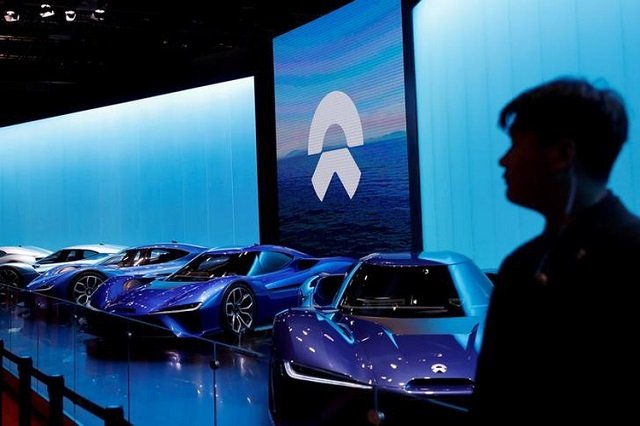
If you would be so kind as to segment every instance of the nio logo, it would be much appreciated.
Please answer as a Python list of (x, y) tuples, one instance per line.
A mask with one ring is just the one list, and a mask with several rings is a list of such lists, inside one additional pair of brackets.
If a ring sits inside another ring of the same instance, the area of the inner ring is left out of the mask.
[(434, 373), (446, 373), (447, 369), (447, 366), (444, 364), (438, 363), (431, 365), (431, 371)]
[(323, 201), (334, 172), (342, 184), (349, 197), (353, 198), (360, 182), (361, 172), (351, 154), (348, 148), (341, 148), (322, 153), (326, 131), (333, 125), (340, 126), (346, 137), (346, 143), (349, 148), (364, 145), (363, 132), (361, 120), (355, 104), (348, 95), (340, 91), (332, 91), (321, 100), (315, 111), (311, 124), (308, 142), (308, 155), (321, 154), (311, 179), (314, 190), (319, 200)]

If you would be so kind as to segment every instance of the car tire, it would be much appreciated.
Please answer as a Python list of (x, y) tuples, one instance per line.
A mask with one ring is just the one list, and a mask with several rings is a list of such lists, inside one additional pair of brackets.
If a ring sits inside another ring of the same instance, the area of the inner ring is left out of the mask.
[[(322, 420), (322, 415), (318, 414), (313, 414), (316, 407), (315, 397), (312, 403), (308, 404), (292, 404), (291, 401), (295, 401), (301, 395), (306, 395), (310, 388), (306, 387), (299, 382), (295, 382), (285, 374), (282, 360), (272, 354), (269, 371), (269, 384), (268, 393), (269, 414), (274, 426), (308, 425), (311, 424), (351, 424), (349, 423), (341, 423), (338, 418), (330, 422)], [(360, 423), (354, 423), (354, 426), (358, 426)], [(322, 407), (321, 403), (318, 407)], [(323, 407), (320, 411), (324, 411)]]
[(223, 294), (221, 306), (221, 320), (224, 331), (231, 336), (239, 336), (246, 332), (251, 330), (255, 325), (255, 318), (257, 310), (255, 295), (247, 284), (239, 283), (233, 283), (227, 287)]
[(18, 271), (13, 268), (9, 267), (0, 268), (0, 284), (8, 285), (12, 287), (23, 288), (23, 281), (22, 277)]
[(88, 271), (80, 274), (73, 280), (70, 289), (70, 300), (81, 305), (88, 305), (90, 297), (99, 285), (106, 280), (106, 275), (96, 271)]
[(272, 354), (269, 370), (269, 379), (268, 398), (269, 410), (272, 422), (276, 425), (282, 424), (282, 418), (280, 405), (279, 403), (281, 399), (280, 392), (280, 379), (276, 375), (278, 374), (277, 370), (279, 364), (274, 360)]

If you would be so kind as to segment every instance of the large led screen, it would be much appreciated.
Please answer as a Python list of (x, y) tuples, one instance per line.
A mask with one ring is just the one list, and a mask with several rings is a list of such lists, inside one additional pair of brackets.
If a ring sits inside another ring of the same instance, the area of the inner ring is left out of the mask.
[(54, 250), (67, 245), (102, 242), (126, 246), (175, 240), (208, 246), (255, 243), (259, 240), (254, 88), (254, 77), (230, 81), (17, 125), (0, 128), (0, 245), (35, 245)]
[(388, 251), (410, 249), (412, 242), (405, 92), (402, 17), (400, 0), (359, 0), (294, 30), (275, 38), (273, 42), (276, 128), (279, 236), (281, 242), (316, 254), (345, 253), (360, 255), (375, 251)]

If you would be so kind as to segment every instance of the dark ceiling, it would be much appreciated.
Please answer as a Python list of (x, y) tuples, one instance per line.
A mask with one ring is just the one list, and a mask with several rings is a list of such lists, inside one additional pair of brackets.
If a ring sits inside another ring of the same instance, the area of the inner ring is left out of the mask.
[[(0, 99), (0, 126), (56, 115), (258, 73), (271, 66), (271, 40), (275, 37), (347, 4), (351, 0), (301, 0), (296, 2), (281, 0), (180, 0), (174, 2), (155, 0), (62, 0), (49, 2), (56, 15), (45, 18), (41, 17), (41, 2), (0, 0)], [(8, 22), (4, 14), (10, 8), (20, 15), (19, 21)], [(76, 11), (75, 20), (67, 23), (63, 12), (68, 8)], [(94, 12), (97, 6), (105, 11), (102, 21)]]

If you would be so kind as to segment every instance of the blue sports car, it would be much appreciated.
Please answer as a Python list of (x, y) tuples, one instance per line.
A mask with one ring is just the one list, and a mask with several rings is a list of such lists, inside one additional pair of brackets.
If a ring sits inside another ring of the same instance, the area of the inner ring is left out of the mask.
[(0, 264), (0, 282), (13, 286), (22, 288), (42, 274), (51, 269), (63, 265), (95, 263), (109, 256), (122, 250), (123, 246), (99, 243), (94, 244), (88, 244), (68, 246), (52, 253), (40, 254), (34, 262), (30, 262), (30, 258), (24, 259), (17, 259), (14, 261)]
[(178, 337), (196, 337), (224, 333), (233, 338), (249, 330), (270, 327), (277, 312), (297, 304), (300, 285), (310, 277), (323, 272), (338, 274), (345, 274), (357, 260), (349, 257), (315, 257), (290, 248), (273, 245), (256, 245), (247, 247), (216, 249), (206, 251), (169, 277), (152, 280), (122, 276), (110, 279), (92, 295), (89, 306), (95, 309), (159, 325)]
[[(459, 253), (439, 252), (371, 254), (363, 258), (346, 277), (322, 276), (311, 278), (301, 288), (301, 306), (283, 311), (274, 318), (269, 394), (270, 413), (276, 424), (378, 424), (413, 424), (416, 418), (441, 420), (456, 413), (452, 406), (464, 411), (464, 405), (473, 390), (477, 355), (481, 339), (481, 331), (493, 286), (487, 275), (468, 258)], [(304, 403), (292, 403), (297, 395), (308, 395)]]
[(160, 243), (133, 247), (125, 249), (96, 263), (91, 264), (85, 263), (69, 264), (53, 268), (34, 279), (26, 286), (26, 290), (37, 294), (51, 296), (72, 301), (82, 305), (87, 305), (90, 296), (107, 278), (123, 274), (130, 276), (153, 277), (169, 275), (208, 248), (199, 245), (176, 243)]

